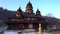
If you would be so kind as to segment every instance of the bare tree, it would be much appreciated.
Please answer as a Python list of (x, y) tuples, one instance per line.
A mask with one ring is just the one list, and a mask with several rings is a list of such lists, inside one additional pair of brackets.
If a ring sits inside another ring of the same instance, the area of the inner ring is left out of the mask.
[(52, 13), (49, 13), (45, 15), (48, 17), (54, 17)]

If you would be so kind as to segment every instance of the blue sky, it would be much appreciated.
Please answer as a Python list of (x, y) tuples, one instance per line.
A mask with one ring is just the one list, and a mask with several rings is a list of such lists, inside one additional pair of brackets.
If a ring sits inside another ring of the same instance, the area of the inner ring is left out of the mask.
[(0, 7), (6, 8), (6, 9), (15, 11), (16, 10), (17, 10), (20, 6), (22, 10), (25, 11), (26, 4), (30, 1), (32, 3), (34, 12), (36, 12), (37, 8), (39, 8), (39, 10), (40, 10), (42, 15), (45, 16), (49, 13), (50, 14), (51, 12), (51, 15), (57, 18), (60, 18), (60, 0), (0, 0)]

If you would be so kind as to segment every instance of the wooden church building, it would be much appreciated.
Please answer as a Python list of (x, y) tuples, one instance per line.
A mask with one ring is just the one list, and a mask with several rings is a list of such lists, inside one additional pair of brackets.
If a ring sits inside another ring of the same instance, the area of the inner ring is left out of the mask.
[(5, 23), (8, 25), (8, 28), (6, 29), (11, 30), (22, 30), (31, 29), (35, 29), (33, 30), (38, 31), (39, 23), (41, 24), (41, 28), (44, 29), (46, 29), (46, 25), (45, 20), (41, 15), (41, 13), (38, 8), (36, 11), (36, 13), (33, 12), (33, 7), (31, 3), (32, 2), (28, 2), (26, 6), (26, 9), (24, 13), (20, 7), (19, 8), (14, 16), (7, 18), (9, 19), (8, 22)]

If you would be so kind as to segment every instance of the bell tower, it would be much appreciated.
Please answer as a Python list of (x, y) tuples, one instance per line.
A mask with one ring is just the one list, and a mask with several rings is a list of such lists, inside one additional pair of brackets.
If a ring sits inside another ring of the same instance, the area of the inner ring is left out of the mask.
[(26, 6), (26, 8), (25, 12), (28, 13), (33, 13), (33, 8), (31, 2), (29, 1)]

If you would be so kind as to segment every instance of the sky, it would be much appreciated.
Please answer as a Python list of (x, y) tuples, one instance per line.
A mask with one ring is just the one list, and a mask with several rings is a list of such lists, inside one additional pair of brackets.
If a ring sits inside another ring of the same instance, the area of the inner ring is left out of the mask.
[(60, 19), (60, 0), (0, 0), (0, 7), (3, 7), (5, 9), (16, 11), (20, 6), (21, 8), (25, 13), (27, 3), (30, 1), (32, 3), (33, 7), (34, 13), (36, 13), (37, 7), (39, 9), (43, 17), (44, 16), (48, 16), (46, 15), (50, 16), (51, 15), (52, 16)]

